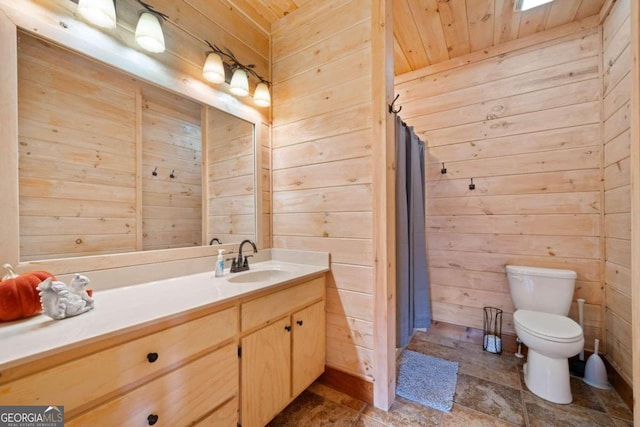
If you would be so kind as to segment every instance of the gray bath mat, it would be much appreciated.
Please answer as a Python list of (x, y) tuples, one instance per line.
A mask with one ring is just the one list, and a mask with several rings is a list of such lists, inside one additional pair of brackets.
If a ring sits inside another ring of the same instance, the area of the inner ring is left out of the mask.
[(451, 412), (457, 380), (458, 363), (445, 360), (405, 349), (401, 355), (399, 362), (396, 394), (401, 397), (444, 412)]

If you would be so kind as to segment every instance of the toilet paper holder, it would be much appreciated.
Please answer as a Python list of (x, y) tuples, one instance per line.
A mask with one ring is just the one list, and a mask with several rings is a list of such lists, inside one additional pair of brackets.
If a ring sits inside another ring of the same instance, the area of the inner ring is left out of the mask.
[(483, 310), (484, 317), (483, 322), (483, 350), (492, 353), (501, 354), (502, 350), (501, 338), (503, 310), (495, 307), (491, 307), (485, 306)]

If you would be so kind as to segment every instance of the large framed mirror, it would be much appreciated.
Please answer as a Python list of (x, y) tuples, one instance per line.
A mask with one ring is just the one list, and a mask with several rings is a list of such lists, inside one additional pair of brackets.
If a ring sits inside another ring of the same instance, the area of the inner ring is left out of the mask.
[[(269, 219), (263, 203), (268, 204), (268, 162), (269, 126), (262, 113), (178, 70), (172, 69), (137, 51), (128, 50), (110, 36), (80, 25), (69, 27), (46, 20), (24, 27), (35, 18), (19, 9), (8, 9), (9, 15), (0, 16), (1, 50), (6, 61), (0, 72), (3, 152), (0, 174), (6, 210), (0, 228), (3, 244), (0, 253), (2, 260), (17, 266), (19, 270), (46, 269), (61, 275), (77, 271), (100, 270), (208, 257), (216, 254), (218, 240), (231, 252), (245, 238), (256, 241), (259, 247), (268, 247)], [(215, 238), (216, 247), (208, 245)]]
[(27, 261), (199, 246), (211, 243), (238, 243), (244, 239), (256, 240), (256, 151), (254, 124), (225, 112), (157, 87), (22, 31), (18, 31), (18, 97), (20, 260)]

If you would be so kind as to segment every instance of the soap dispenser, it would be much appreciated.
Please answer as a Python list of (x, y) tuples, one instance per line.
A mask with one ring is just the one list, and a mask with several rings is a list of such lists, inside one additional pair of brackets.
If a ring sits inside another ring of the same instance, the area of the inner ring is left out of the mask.
[(218, 251), (218, 255), (217, 260), (215, 266), (215, 277), (222, 277), (224, 274), (224, 261), (223, 254), (225, 250), (223, 249), (219, 249)]

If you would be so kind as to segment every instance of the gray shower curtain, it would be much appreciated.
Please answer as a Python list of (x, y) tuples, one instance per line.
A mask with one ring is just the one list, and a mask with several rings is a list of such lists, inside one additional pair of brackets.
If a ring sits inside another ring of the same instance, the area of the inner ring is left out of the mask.
[(424, 167), (425, 145), (417, 136), (411, 127), (406, 126), (397, 114), (395, 120), (396, 142), (396, 251), (397, 273), (396, 277), (397, 327), (396, 340), (397, 347), (404, 347), (412, 336), (414, 328), (429, 328), (431, 321), (431, 309), (426, 254), (425, 215), (425, 171)]

